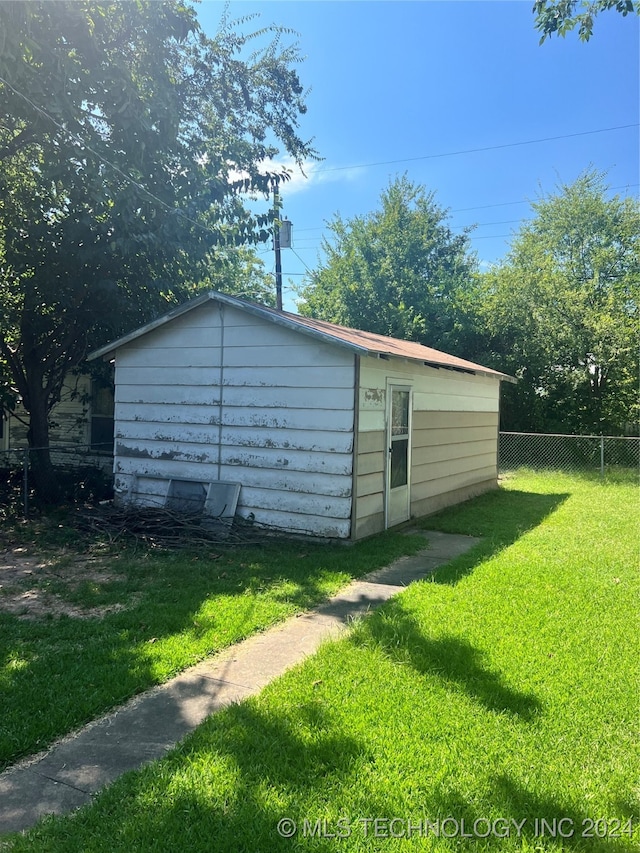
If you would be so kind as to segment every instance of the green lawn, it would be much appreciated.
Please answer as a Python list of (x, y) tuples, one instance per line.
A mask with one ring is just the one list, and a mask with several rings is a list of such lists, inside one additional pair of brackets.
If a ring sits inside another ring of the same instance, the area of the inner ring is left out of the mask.
[[(122, 607), (100, 618), (46, 615), (36, 620), (0, 612), (0, 769), (24, 756), (39, 751), (55, 740), (149, 687), (164, 682), (182, 670), (221, 649), (324, 600), (356, 576), (383, 566), (405, 553), (425, 548), (424, 537), (390, 533), (352, 547), (286, 542), (228, 550), (206, 549), (158, 553), (141, 547), (101, 553), (94, 569), (90, 563), (89, 579), (76, 584), (78, 551), (94, 557), (98, 542), (88, 539), (71, 548), (74, 534), (63, 526), (51, 533), (50, 526), (39, 534), (37, 544), (29, 543), (29, 528), (19, 531), (20, 543), (33, 553), (45, 551), (53, 563), (44, 581), (35, 583), (64, 602), (85, 608)], [(3, 587), (0, 596), (9, 594), (11, 587)]]
[[(6, 846), (14, 851), (197, 851), (386, 850), (594, 851), (610, 853), (638, 850), (638, 726), (637, 488), (630, 482), (552, 475), (520, 474), (500, 490), (426, 520), (424, 526), (484, 536), (483, 543), (424, 582), (417, 583), (356, 626), (345, 639), (323, 646), (319, 653), (272, 684), (258, 696), (215, 715), (163, 760), (126, 776), (73, 816), (48, 820)], [(280, 837), (277, 827), (284, 818), (292, 820), (293, 837)]]

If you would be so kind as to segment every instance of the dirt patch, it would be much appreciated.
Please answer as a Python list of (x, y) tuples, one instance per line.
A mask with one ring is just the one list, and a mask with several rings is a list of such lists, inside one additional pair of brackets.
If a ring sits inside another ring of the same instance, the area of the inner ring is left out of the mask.
[(72, 593), (84, 582), (101, 586), (111, 583), (117, 579), (98, 558), (65, 556), (49, 559), (40, 559), (26, 555), (23, 547), (5, 551), (0, 551), (0, 612), (8, 613), (26, 619), (38, 619), (65, 616), (76, 618), (100, 618), (108, 614), (123, 610), (135, 603), (132, 599), (127, 604), (117, 603), (89, 608), (76, 605), (46, 587), (54, 584), (63, 585), (65, 589)]

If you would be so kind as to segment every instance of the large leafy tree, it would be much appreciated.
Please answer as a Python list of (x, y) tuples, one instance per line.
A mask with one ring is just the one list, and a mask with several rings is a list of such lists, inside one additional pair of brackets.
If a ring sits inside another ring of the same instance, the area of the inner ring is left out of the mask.
[(469, 251), (468, 232), (454, 234), (448, 225), (446, 211), (438, 205), (433, 194), (403, 176), (393, 180), (381, 195), (379, 210), (345, 221), (338, 214), (329, 225), (331, 237), (323, 242), (324, 258), (301, 291), (300, 312), (316, 318), (455, 351), (459, 348), (460, 336), (457, 332), (455, 305), (458, 292), (466, 286), (475, 262)]
[(533, 11), (535, 15), (535, 27), (541, 33), (540, 44), (553, 34), (564, 36), (577, 27), (580, 40), (588, 41), (593, 34), (594, 18), (603, 11), (612, 9), (624, 16), (640, 14), (640, 3), (633, 0), (534, 0)]
[[(230, 247), (266, 239), (269, 215), (249, 215), (242, 202), (241, 190), (268, 190), (281, 176), (262, 173), (261, 164), (283, 150), (299, 162), (314, 153), (298, 134), (299, 117), (306, 110), (296, 69), (297, 50), (279, 46), (282, 33), (274, 30), (266, 48), (247, 55), (246, 46), (263, 43), (269, 32), (244, 34), (224, 19), (216, 38), (209, 39), (201, 32), (194, 10), (180, 0), (105, 2), (51, 2), (0, 3), (0, 356), (5, 400), (20, 397), (29, 414), (29, 441), (33, 448), (48, 446), (48, 412), (58, 400), (65, 375), (82, 361), (88, 349), (138, 324), (189, 293), (190, 284), (218, 269), (219, 246), (225, 247), (222, 268), (229, 269)], [(33, 454), (41, 490), (52, 482), (48, 453)]]
[(588, 170), (571, 185), (560, 185), (556, 193), (533, 205), (534, 217), (521, 228), (505, 261), (481, 278), (474, 299), (479, 325), (490, 334), (494, 362), (520, 378), (518, 386), (506, 389), (503, 427), (516, 429), (586, 433), (620, 433), (639, 420), (637, 389), (639, 372), (637, 334), (640, 305), (640, 208), (636, 199), (609, 195), (603, 174)]

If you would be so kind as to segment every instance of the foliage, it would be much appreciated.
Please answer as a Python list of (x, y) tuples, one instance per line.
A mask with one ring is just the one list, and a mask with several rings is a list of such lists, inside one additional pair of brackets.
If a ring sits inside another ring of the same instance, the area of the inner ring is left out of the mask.
[(380, 198), (380, 208), (373, 213), (346, 221), (337, 214), (329, 225), (333, 239), (322, 242), (325, 258), (301, 292), (300, 312), (309, 316), (394, 337), (418, 341), (439, 348), (455, 348), (458, 340), (454, 334), (456, 293), (466, 284), (474, 263), (469, 253), (468, 231), (455, 236), (446, 222), (446, 212), (436, 203), (434, 195), (404, 176), (391, 182)]
[(198, 280), (190, 286), (194, 296), (205, 288), (231, 294), (272, 307), (276, 306), (275, 279), (273, 274), (266, 271), (264, 262), (256, 253), (254, 249), (249, 247), (221, 247), (208, 265), (203, 265), (203, 271)]
[(521, 229), (506, 260), (485, 274), (475, 272), (473, 259), (468, 252), (468, 233), (453, 236), (431, 194), (402, 177), (393, 182), (383, 194), (379, 211), (344, 222), (338, 215), (330, 225), (334, 240), (324, 242), (325, 259), (302, 292), (301, 312), (318, 318), (397, 337), (416, 340), (517, 376), (519, 384), (503, 389), (502, 429), (533, 431), (621, 434), (640, 421), (637, 392), (639, 370), (636, 328), (639, 317), (640, 259), (640, 208), (632, 198), (609, 197), (603, 175), (587, 170), (573, 185), (561, 185), (555, 195), (533, 204), (534, 218)]
[[(130, 329), (189, 295), (182, 282), (196, 282), (217, 266), (217, 249), (267, 239), (270, 215), (249, 215), (239, 194), (250, 187), (266, 193), (278, 175), (261, 175), (261, 164), (283, 149), (298, 162), (314, 153), (297, 133), (299, 116), (305, 111), (302, 86), (293, 67), (298, 59), (297, 48), (279, 46), (283, 31), (274, 29), (245, 34), (225, 19), (215, 39), (205, 38), (192, 8), (178, 0), (97, 3), (56, 1), (0, 4), (0, 358), (14, 398), (19, 395), (30, 415), (30, 446), (48, 444), (47, 413), (59, 398), (64, 376), (83, 360), (87, 350)], [(256, 48), (269, 34), (273, 38), (265, 49)], [(228, 248), (221, 267), (230, 265)]]
[(533, 11), (536, 16), (535, 28), (541, 32), (540, 45), (554, 33), (564, 36), (578, 25), (578, 34), (581, 41), (588, 41), (593, 33), (594, 18), (600, 13), (610, 9), (614, 9), (624, 16), (631, 14), (640, 14), (640, 3), (629, 0), (535, 0)]
[(522, 227), (505, 261), (482, 277), (474, 297), (479, 323), (492, 335), (493, 362), (520, 378), (519, 385), (506, 390), (503, 428), (563, 432), (618, 434), (639, 419), (637, 388), (639, 371), (637, 337), (640, 303), (640, 207), (634, 198), (608, 197), (603, 175), (589, 170), (570, 185), (561, 185), (556, 194), (532, 205), (536, 216)]

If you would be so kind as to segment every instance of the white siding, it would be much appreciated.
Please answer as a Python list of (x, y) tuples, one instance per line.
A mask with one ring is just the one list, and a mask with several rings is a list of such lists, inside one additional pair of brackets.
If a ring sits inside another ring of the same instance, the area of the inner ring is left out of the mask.
[(497, 444), (499, 401), (499, 379), (434, 368), (397, 359), (386, 360), (369, 357), (361, 359), (360, 378), (357, 477), (357, 494), (363, 497), (358, 501), (356, 517), (356, 535), (365, 535), (384, 527), (386, 412), (386, 381), (412, 385), (413, 390), (413, 407), (411, 493), (411, 514), (418, 516), (495, 484), (497, 476)]
[(162, 482), (171, 478), (241, 482), (238, 512), (244, 516), (254, 515), (256, 522), (289, 531), (344, 538), (350, 535), (354, 401), (354, 359), (350, 353), (311, 339), (232, 307), (206, 303), (117, 351), (116, 361), (116, 486), (120, 499), (152, 504), (164, 493)]

